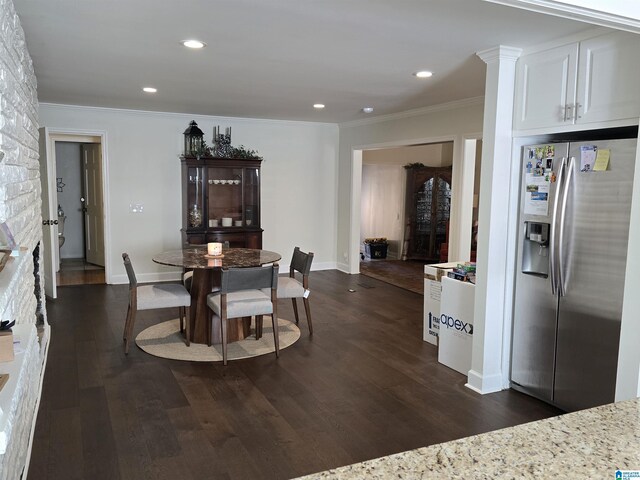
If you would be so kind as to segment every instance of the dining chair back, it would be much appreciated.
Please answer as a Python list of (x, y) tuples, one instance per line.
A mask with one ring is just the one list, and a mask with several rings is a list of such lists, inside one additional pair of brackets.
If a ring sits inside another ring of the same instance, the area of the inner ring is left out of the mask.
[[(220, 290), (207, 296), (207, 304), (220, 319), (222, 338), (223, 364), (227, 366), (228, 320), (234, 318), (246, 318), (255, 317), (256, 340), (262, 336), (262, 315), (271, 315), (272, 319), (275, 350), (276, 357), (279, 357), (279, 346), (277, 312), (278, 263), (267, 266), (246, 268), (223, 268), (221, 272), (221, 279)], [(211, 332), (209, 332), (209, 343), (211, 343)]]
[(137, 280), (133, 267), (128, 254), (123, 252), (122, 256), (125, 268), (129, 281), (129, 302), (123, 337), (124, 343), (125, 354), (128, 354), (130, 340), (132, 335), (137, 311), (164, 308), (179, 308), (181, 326), (186, 316), (186, 341), (187, 347), (190, 343), (190, 323), (188, 317), (189, 309), (191, 302), (191, 297), (189, 293), (183, 285), (175, 284), (167, 284), (147, 285), (139, 286)]
[[(303, 253), (297, 245), (294, 250), (290, 266), (289, 277), (280, 278), (277, 295), (279, 299), (288, 298), (292, 299), (293, 306), (296, 324), (299, 324), (299, 320), (297, 304), (297, 299), (302, 297), (304, 305), (310, 335), (313, 331), (309, 301), (310, 290), (309, 289), (309, 275), (314, 256), (313, 252)], [(296, 274), (298, 274), (301, 279), (296, 278)]]

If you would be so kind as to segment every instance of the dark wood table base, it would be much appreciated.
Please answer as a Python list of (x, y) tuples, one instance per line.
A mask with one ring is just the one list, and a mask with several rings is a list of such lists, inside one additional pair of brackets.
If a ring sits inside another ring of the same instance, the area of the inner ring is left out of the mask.
[[(207, 305), (206, 297), (212, 292), (214, 285), (218, 285), (221, 272), (218, 270), (194, 269), (193, 274), (193, 279), (191, 291), (192, 303), (190, 318), (191, 324), (192, 342), (209, 344), (210, 340), (207, 337), (208, 327), (209, 323), (213, 321), (211, 325), (211, 343), (222, 343), (221, 326), (218, 318), (214, 319), (213, 311)], [(251, 317), (243, 317), (245, 318), (232, 319), (228, 321), (228, 342), (232, 342), (244, 339), (251, 334)]]
[[(190, 322), (192, 342), (208, 344), (213, 343), (222, 343), (221, 332), (221, 326), (218, 318), (213, 319), (213, 313), (207, 304), (207, 297), (215, 288), (221, 284), (221, 268), (233, 268), (254, 267), (274, 263), (281, 259), (280, 254), (266, 250), (239, 248), (224, 248), (222, 257), (213, 259), (206, 256), (207, 246), (190, 246), (182, 249), (167, 251), (154, 255), (153, 261), (160, 264), (179, 267), (193, 271), (191, 294)], [(228, 320), (228, 341), (232, 342), (244, 339), (251, 334), (251, 318)], [(210, 331), (212, 338), (208, 339)]]

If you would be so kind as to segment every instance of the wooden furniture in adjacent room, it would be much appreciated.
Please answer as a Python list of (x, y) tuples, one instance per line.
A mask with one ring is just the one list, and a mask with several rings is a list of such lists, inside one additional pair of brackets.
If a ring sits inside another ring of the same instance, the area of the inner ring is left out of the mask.
[[(209, 344), (209, 323), (213, 314), (207, 305), (207, 297), (215, 288), (220, 286), (220, 273), (223, 268), (257, 267), (279, 261), (281, 257), (279, 253), (263, 250), (239, 248), (223, 248), (223, 258), (206, 258), (207, 246), (187, 246), (183, 249), (163, 252), (153, 256), (153, 261), (160, 264), (193, 270), (193, 276), (190, 291), (192, 301), (190, 312), (191, 342)], [(242, 340), (250, 334), (249, 322), (239, 319), (235, 322), (229, 322), (228, 336), (230, 341)], [(220, 324), (213, 324), (212, 333), (212, 343), (222, 343)]]
[(447, 242), (447, 234), (446, 230), (450, 215), (451, 186), (452, 178), (452, 167), (438, 167), (412, 166), (407, 168), (406, 209), (405, 216), (407, 223), (407, 249), (402, 258), (422, 260), (428, 263), (437, 263), (440, 259), (441, 246)]
[(229, 242), (231, 247), (244, 248), (262, 248), (262, 230), (260, 224), (260, 171), (261, 159), (239, 159), (206, 157), (202, 158), (192, 157), (181, 157), (182, 173), (182, 236), (183, 244), (205, 244), (209, 242)]

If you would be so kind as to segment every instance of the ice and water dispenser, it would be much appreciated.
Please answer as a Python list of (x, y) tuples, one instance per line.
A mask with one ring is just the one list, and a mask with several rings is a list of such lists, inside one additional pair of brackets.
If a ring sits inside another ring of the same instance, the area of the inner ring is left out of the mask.
[(547, 277), (549, 273), (549, 251), (548, 253), (550, 224), (537, 222), (525, 221), (525, 233), (523, 241), (522, 272), (525, 273)]

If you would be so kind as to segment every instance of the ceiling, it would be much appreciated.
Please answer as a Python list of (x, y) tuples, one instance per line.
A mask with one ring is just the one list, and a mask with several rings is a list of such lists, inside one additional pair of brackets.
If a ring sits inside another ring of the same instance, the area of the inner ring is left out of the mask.
[[(484, 95), (485, 65), (474, 53), (500, 44), (523, 48), (589, 28), (589, 24), (477, 0), (54, 0), (14, 0), (37, 76), (39, 102), (225, 116), (297, 120), (339, 123), (419, 108)], [(185, 49), (179, 42), (194, 37), (207, 43), (207, 47), (198, 51)], [(435, 73), (430, 79), (418, 79), (411, 74), (424, 68)], [(157, 94), (142, 93), (142, 86), (157, 87)], [(313, 103), (324, 103), (326, 108), (320, 111), (312, 109)], [(366, 115), (360, 109), (373, 105), (374, 113)]]

